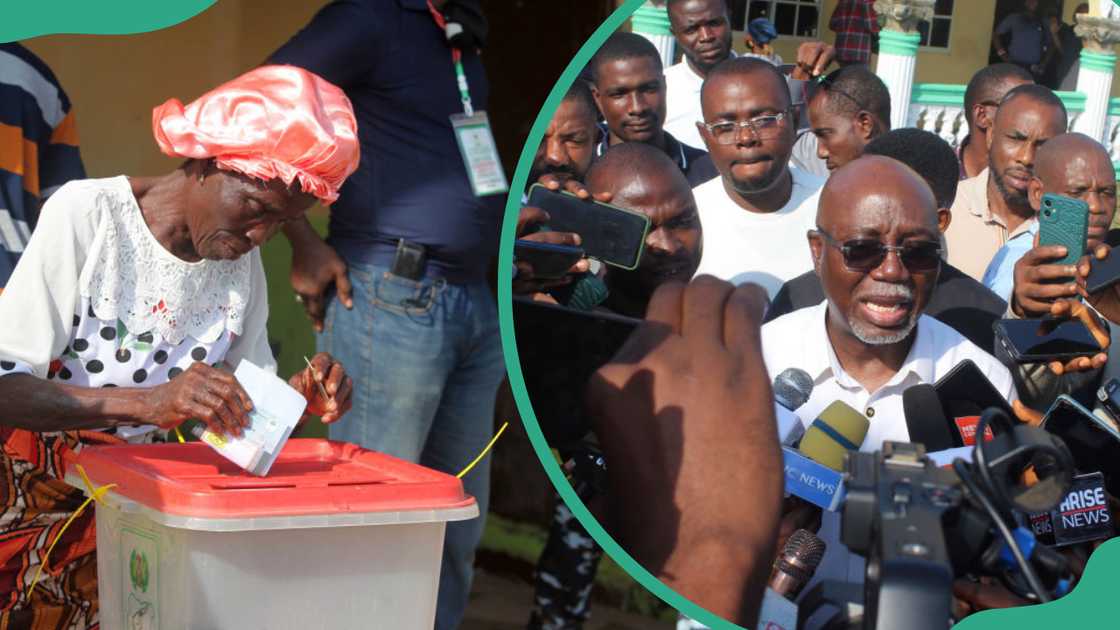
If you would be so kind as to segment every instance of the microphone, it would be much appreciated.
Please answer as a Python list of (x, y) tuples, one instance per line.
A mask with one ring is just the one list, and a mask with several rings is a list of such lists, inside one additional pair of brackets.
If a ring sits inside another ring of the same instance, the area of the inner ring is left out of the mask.
[(937, 392), (933, 386), (926, 384), (917, 384), (903, 391), (903, 409), (910, 442), (923, 444), (928, 452), (947, 450), (961, 445), (956, 443), (949, 427), (955, 424), (946, 416)]
[(804, 586), (808, 583), (823, 557), (827, 545), (817, 536), (806, 529), (798, 529), (788, 539), (782, 552), (774, 563), (768, 586), (776, 593), (791, 600), (795, 600)]
[(857, 411), (841, 401), (835, 401), (822, 411), (806, 431), (798, 450), (787, 446), (782, 446), (785, 474), (785, 491), (824, 509), (834, 511), (841, 505), (844, 495), (842, 467), (845, 453), (850, 450), (858, 450), (865, 438), (870, 422)]
[(799, 529), (793, 533), (787, 541), (782, 553), (775, 561), (769, 583), (762, 600), (757, 627), (761, 629), (770, 629), (775, 628), (792, 630), (798, 627), (798, 606), (794, 601), (801, 590), (809, 581), (823, 557), (826, 547), (825, 543), (818, 537), (807, 530)]
[(1034, 534), (1054, 546), (1058, 547), (1112, 537), (1113, 531), (1113, 520), (1107, 499), (1103, 474), (1098, 472), (1075, 476), (1070, 491), (1052, 511), (1028, 515)]
[(773, 382), (773, 389), (775, 401), (790, 411), (795, 411), (808, 401), (813, 389), (813, 381), (807, 372), (798, 368), (788, 368), (778, 375)]
[(787, 368), (774, 379), (772, 387), (775, 401), (775, 413), (778, 423), (779, 440), (781, 444), (789, 446), (794, 444), (800, 439), (804, 432), (804, 426), (800, 419), (794, 412), (809, 400), (813, 387), (813, 382), (808, 373), (798, 368)]
[[(984, 372), (969, 359), (959, 363), (934, 385), (954, 447), (971, 446), (975, 444), (975, 433), (981, 414), (987, 409), (994, 407), (1003, 411), (1008, 419), (1014, 417), (1013, 411), (1001, 392), (995, 388)], [(985, 440), (992, 440), (995, 435), (1011, 431), (1014, 423), (1007, 421), (1001, 416), (995, 416), (985, 433)], [(932, 447), (926, 450), (939, 450)], [(915, 443), (921, 440), (912, 439)]]

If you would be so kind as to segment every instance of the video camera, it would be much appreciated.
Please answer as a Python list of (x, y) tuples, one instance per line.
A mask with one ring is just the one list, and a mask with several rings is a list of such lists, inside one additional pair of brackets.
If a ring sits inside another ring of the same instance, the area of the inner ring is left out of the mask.
[[(1070, 574), (1065, 557), (1053, 549), (1036, 542), (1030, 530), (1020, 525), (1029, 515), (1050, 510), (1064, 498), (1072, 483), (1074, 466), (1071, 454), (1061, 439), (1035, 427), (1020, 424), (988, 441), (978, 440), (973, 452), (973, 463), (957, 458), (950, 469), (936, 467), (921, 444), (885, 442), (881, 451), (874, 453), (851, 452), (847, 464), (847, 495), (841, 522), (841, 539), (851, 551), (868, 558), (861, 603), (859, 592), (836, 583), (823, 582), (806, 594), (799, 609), (799, 628), (821, 607), (827, 604), (841, 609), (826, 626), (830, 628), (927, 628), (943, 630), (952, 611), (952, 582), (966, 575), (997, 577), (1012, 591), (1025, 598), (1045, 602), (1068, 591)], [(1002, 410), (988, 409), (981, 416), (978, 430), (1006, 418)]]

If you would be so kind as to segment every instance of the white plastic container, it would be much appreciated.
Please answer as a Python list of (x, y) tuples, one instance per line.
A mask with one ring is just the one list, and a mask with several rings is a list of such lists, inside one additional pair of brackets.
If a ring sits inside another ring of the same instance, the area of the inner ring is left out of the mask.
[[(350, 445), (318, 440), (291, 440), (267, 478), (251, 477), (201, 443), (85, 448), (78, 458), (95, 486), (116, 483), (96, 512), (101, 627), (111, 630), (218, 630), (354, 628), (428, 629), (433, 626), (445, 523), (478, 516), (475, 500), (464, 494), (459, 479)], [(70, 470), (67, 481), (81, 487), (80, 476)]]

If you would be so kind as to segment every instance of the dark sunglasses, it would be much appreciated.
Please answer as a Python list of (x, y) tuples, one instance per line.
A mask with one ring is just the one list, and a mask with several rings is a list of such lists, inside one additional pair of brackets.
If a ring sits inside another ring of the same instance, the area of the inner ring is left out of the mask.
[(818, 227), (813, 232), (823, 238), (828, 245), (837, 248), (843, 255), (845, 267), (850, 271), (867, 273), (877, 268), (884, 262), (888, 253), (893, 252), (898, 254), (903, 265), (912, 273), (922, 273), (936, 270), (940, 267), (942, 248), (938, 242), (930, 241), (912, 241), (900, 246), (890, 246), (873, 239), (854, 239), (842, 242), (838, 242), (826, 232)]

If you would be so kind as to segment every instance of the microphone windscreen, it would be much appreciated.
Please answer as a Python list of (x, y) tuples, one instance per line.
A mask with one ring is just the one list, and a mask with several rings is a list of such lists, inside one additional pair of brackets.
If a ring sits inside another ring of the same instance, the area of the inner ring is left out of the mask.
[(950, 449), (957, 446), (950, 429), (951, 422), (946, 415), (935, 388), (928, 384), (917, 384), (903, 391), (903, 409), (909, 436), (911, 442), (924, 444), (927, 453)]
[(776, 401), (790, 411), (795, 411), (807, 402), (813, 390), (813, 381), (807, 372), (798, 368), (787, 368), (774, 379), (773, 386), (774, 397)]
[(842, 401), (835, 401), (825, 408), (807, 429), (799, 447), (802, 454), (836, 471), (842, 471), (845, 455), (849, 450), (858, 451), (866, 436), (870, 424), (867, 418)]
[(797, 564), (810, 574), (814, 572), (822, 560), (826, 547), (824, 541), (810, 531), (803, 529), (798, 529), (790, 536), (785, 545), (782, 556), (788, 560)]

